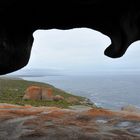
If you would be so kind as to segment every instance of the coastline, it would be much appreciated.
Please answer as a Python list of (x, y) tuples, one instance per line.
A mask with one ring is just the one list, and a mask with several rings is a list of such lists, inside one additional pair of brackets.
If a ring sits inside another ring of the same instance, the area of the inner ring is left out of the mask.
[[(51, 106), (41, 104), (36, 106), (29, 104), (22, 104), (20, 103), (16, 104), (13, 102), (12, 104), (8, 103), (0, 103), (0, 123), (1, 121), (0, 130), (0, 140), (33, 140), (31, 139), (38, 140), (85, 140), (101, 139), (106, 140), (104, 139), (115, 140), (125, 140), (123, 139), (132, 140), (138, 140), (140, 137), (140, 110), (135, 110), (132, 108), (125, 108), (121, 111), (117, 111), (103, 108), (98, 108), (97, 106), (83, 105), (72, 104), (71, 106), (55, 106), (55, 103)], [(1, 87), (0, 88), (0, 95), (1, 95), (3, 83), (5, 88), (6, 84), (6, 90), (11, 89), (9, 91), (13, 93), (17, 91), (20, 93), (17, 89), (18, 85), (20, 87), (20, 91), (24, 91), (29, 85), (28, 84), (46, 85), (58, 91), (64, 92), (68, 96), (74, 96), (59, 89), (58, 89), (51, 85), (43, 83), (37, 82), (27, 81), (20, 78), (16, 79), (16, 78), (12, 79), (12, 78), (8, 79), (8, 77), (4, 78), (0, 78)], [(7, 94), (9, 100), (10, 93)], [(21, 90), (22, 85), (25, 88)], [(87, 98), (80, 97), (79, 98), (85, 99)], [(14, 88), (9, 88), (10, 85)], [(26, 85), (25, 87), (25, 83), (29, 83)], [(15, 98), (10, 98), (10, 100)], [(11, 85), (9, 81), (12, 83)], [(0, 99), (1, 101), (1, 96)]]
[[(65, 108), (69, 108), (69, 106), (81, 105), (89, 107), (96, 107), (95, 104), (88, 99), (84, 97), (80, 96), (72, 95), (72, 94), (65, 91), (57, 88), (49, 84), (41, 82), (39, 82), (24, 80), (23, 78), (15, 77), (8, 77), (2, 76), (4, 77), (0, 77), (0, 84), (1, 82), (0, 89), (0, 102), (3, 103), (7, 103), (21, 105), (25, 105), (27, 104), (35, 106), (53, 106)], [(46, 88), (51, 88), (53, 93), (53, 95), (60, 95), (65, 98), (64, 99), (63, 101), (54, 101), (36, 100), (37, 101), (31, 100), (24, 100), (22, 99), (27, 88), (34, 85), (34, 86), (38, 86)], [(68, 102), (68, 100), (66, 100), (70, 98), (74, 98), (75, 102)]]

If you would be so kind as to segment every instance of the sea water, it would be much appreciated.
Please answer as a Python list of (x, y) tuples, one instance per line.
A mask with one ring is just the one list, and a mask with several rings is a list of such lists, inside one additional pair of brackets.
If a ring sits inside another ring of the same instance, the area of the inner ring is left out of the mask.
[(58, 88), (62, 89), (66, 91), (75, 95), (83, 96), (88, 98), (92, 101), (98, 106), (111, 109), (119, 109), (123, 106), (128, 105), (133, 105), (137, 107), (140, 107), (140, 75), (134, 74), (128, 74), (124, 75), (120, 74), (114, 75), (110, 74), (106, 74), (102, 75), (98, 74), (97, 75), (79, 76), (69, 76), (65, 75), (61, 76), (52, 76), (32, 77), (21, 77), (26, 80), (27, 80), (43, 82), (51, 84)]

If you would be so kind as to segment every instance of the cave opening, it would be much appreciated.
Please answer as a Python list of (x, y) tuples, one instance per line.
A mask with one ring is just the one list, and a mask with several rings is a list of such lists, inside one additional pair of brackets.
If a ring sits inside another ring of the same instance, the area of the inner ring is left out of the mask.
[(20, 75), (27, 80), (33, 80), (43, 82), (47, 82), (57, 87), (70, 92), (76, 95), (80, 95), (89, 98), (98, 105), (108, 108), (120, 108), (125, 105), (132, 104), (140, 106), (137, 96), (140, 90), (139, 85), (135, 84), (140, 82), (139, 73), (139, 68), (138, 61), (140, 48), (138, 47), (140, 42), (139, 41), (132, 44), (127, 52), (122, 58), (116, 59), (109, 58), (103, 54), (106, 47), (111, 43), (108, 37), (96, 31), (92, 30), (88, 28), (76, 28), (78, 29), (64, 30), (59, 30), (55, 29), (44, 31), (46, 30), (37, 30), (33, 35), (35, 40), (33, 46), (30, 60), (28, 65), (23, 69), (13, 73), (10, 75)]

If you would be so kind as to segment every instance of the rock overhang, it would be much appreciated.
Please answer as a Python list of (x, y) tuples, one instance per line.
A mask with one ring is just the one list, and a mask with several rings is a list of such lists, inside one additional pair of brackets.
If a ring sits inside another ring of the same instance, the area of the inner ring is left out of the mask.
[(52, 0), (47, 1), (45, 0), (35, 1), (31, 0), (29, 1), (25, 0), (20, 2), (16, 0), (8, 0), (0, 2), (1, 6), (0, 7), (1, 14), (0, 15), (1, 19), (0, 28), (0, 75), (15, 71), (23, 67), (28, 63), (32, 46), (33, 40), (32, 33), (38, 29), (51, 29), (55, 28), (64, 30), (74, 28), (86, 27), (92, 29), (96, 30), (110, 37), (112, 43), (105, 51), (105, 55), (113, 58), (117, 58), (123, 56), (129, 46), (134, 42), (140, 39), (140, 29), (139, 25), (140, 19), (139, 0), (132, 0), (124, 1), (118, 0), (119, 1), (103, 0), (76, 0), (78, 1), (73, 0), (69, 1), (59, 0), (60, 1)]

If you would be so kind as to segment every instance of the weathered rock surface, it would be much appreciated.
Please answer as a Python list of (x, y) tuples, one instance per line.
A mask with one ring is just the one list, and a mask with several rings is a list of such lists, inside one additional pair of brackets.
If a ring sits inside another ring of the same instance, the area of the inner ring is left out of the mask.
[(126, 105), (128, 106), (124, 106), (120, 109), (123, 111), (134, 112), (139, 112), (140, 114), (140, 108), (136, 108), (135, 106), (131, 105)]
[[(40, 100), (53, 101), (57, 101), (64, 100), (64, 97), (60, 95), (53, 95), (53, 92), (51, 88), (46, 88), (38, 86), (29, 86), (26, 90), (24, 96), (23, 95), (23, 100)], [(72, 97), (75, 99), (77, 98)], [(78, 98), (77, 101), (79, 102)], [(71, 96), (70, 98), (72, 98)]]
[(42, 89), (40, 87), (36, 86), (31, 86), (30, 88), (29, 86), (25, 92), (25, 94), (23, 98), (24, 99), (29, 99), (36, 100), (40, 100), (42, 96)]
[(53, 100), (56, 101), (64, 100), (64, 97), (60, 95), (55, 95), (54, 97), (53, 95)]
[(77, 98), (73, 97), (70, 97), (66, 99), (67, 102), (73, 104), (79, 103), (79, 100)]
[(47, 100), (52, 101), (54, 96), (52, 94), (52, 89), (48, 88), (41, 87), (37, 86), (31, 86), (27, 88), (25, 92), (25, 95), (23, 97), (24, 101), (26, 98), (26, 100), (30, 99), (31, 100)]
[(111, 43), (109, 47), (105, 50), (105, 54), (110, 57), (114, 58), (121, 57), (132, 43), (140, 39), (140, 15), (139, 0), (129, 0), (125, 1), (119, 0), (71, 0), (68, 1), (64, 0), (42, 0), (38, 1), (32, 0), (0, 0), (0, 20), (1, 18), (0, 27), (0, 74), (5, 74), (19, 69), (25, 66), (28, 62), (30, 55), (33, 40), (32, 33), (38, 29), (50, 29), (54, 28), (61, 29), (67, 29), (85, 27), (97, 30), (106, 35), (110, 37)]
[(108, 110), (102, 109), (93, 109), (81, 111), (75, 110), (66, 109), (62, 109), (54, 107), (39, 107), (25, 106), (21, 106), (6, 104), (0, 104), (0, 140), (140, 140), (140, 113), (132, 113), (124, 111), (113, 112)]

